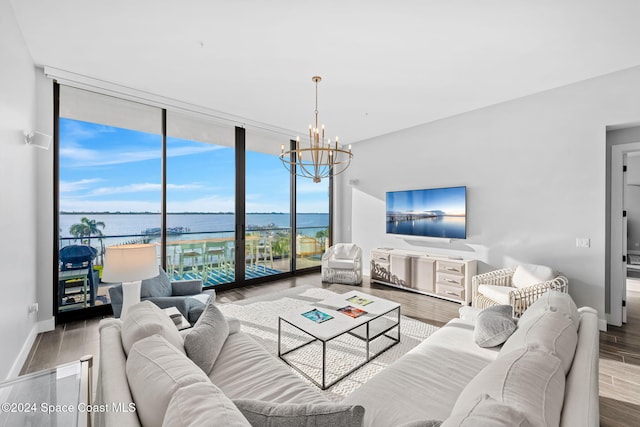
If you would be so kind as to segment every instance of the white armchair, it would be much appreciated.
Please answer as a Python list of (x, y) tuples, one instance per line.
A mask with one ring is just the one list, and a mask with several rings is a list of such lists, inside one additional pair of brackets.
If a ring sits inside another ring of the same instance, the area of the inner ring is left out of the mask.
[(513, 309), (513, 317), (520, 317), (534, 301), (549, 290), (553, 290), (568, 293), (568, 282), (567, 278), (548, 267), (536, 265), (520, 265), (516, 267), (502, 269), (474, 276), (472, 282), (473, 306), (483, 309), (495, 305), (511, 305)]
[(347, 284), (360, 284), (362, 281), (362, 249), (356, 245), (351, 243), (339, 243), (326, 250), (322, 257), (322, 281), (327, 282)]

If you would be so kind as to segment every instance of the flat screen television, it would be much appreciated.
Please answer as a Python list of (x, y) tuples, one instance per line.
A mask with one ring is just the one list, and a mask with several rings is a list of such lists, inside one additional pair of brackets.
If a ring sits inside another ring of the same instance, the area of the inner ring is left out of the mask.
[(386, 192), (386, 233), (391, 234), (444, 238), (466, 239), (466, 186), (454, 187)]

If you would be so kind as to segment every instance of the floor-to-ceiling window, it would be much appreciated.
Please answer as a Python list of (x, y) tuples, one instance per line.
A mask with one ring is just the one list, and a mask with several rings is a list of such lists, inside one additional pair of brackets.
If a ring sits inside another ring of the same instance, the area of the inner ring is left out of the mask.
[(220, 124), (205, 117), (199, 117), (168, 111), (167, 116), (166, 167), (166, 269), (172, 279), (201, 279), (205, 287), (235, 282), (235, 139), (233, 126)]
[(93, 307), (110, 303), (109, 284), (102, 284), (100, 279), (105, 247), (117, 244), (157, 241), (161, 219), (161, 166), (162, 158), (161, 109), (63, 86), (60, 90), (58, 166), (59, 173), (58, 222), (59, 273), (56, 299), (59, 312)]
[(297, 177), (296, 190), (296, 269), (303, 269), (321, 265), (321, 258), (329, 243), (329, 179), (327, 178), (317, 183), (308, 178)]
[(155, 107), (67, 86), (55, 85), (58, 103), (56, 160), (57, 182), (56, 222), (58, 230), (56, 253), (59, 259), (55, 307), (59, 313), (105, 305), (110, 302), (109, 288), (114, 285), (102, 282), (100, 277), (106, 246), (132, 243), (156, 243), (159, 265), (164, 266), (171, 279), (201, 279), (204, 286), (233, 286), (268, 280), (321, 264), (320, 258), (328, 242), (329, 204), (328, 180), (315, 184), (305, 179), (294, 180), (277, 156), (290, 139), (287, 135), (255, 127), (241, 128), (234, 123), (203, 114)]
[(246, 156), (245, 189), (246, 195), (245, 260), (245, 277), (249, 279), (289, 272), (291, 268), (291, 175), (283, 166), (279, 156), (283, 142), (288, 139), (281, 134), (249, 129), (246, 133)]

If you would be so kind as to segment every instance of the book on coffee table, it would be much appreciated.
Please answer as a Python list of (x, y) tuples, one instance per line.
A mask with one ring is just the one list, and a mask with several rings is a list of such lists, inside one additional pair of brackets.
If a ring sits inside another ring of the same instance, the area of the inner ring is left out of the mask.
[(366, 298), (355, 295), (345, 300), (357, 305), (365, 306), (375, 301)]
[(346, 307), (339, 308), (337, 311), (341, 312), (351, 317), (356, 318), (367, 313), (366, 311), (352, 306), (344, 306)]
[(303, 315), (303, 316), (317, 323), (321, 323), (329, 320), (333, 318), (334, 317), (317, 309), (314, 309), (309, 311), (301, 314)]

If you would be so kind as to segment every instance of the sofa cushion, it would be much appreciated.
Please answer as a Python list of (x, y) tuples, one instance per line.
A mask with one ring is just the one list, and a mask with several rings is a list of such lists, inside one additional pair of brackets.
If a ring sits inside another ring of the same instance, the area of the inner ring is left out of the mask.
[(229, 335), (209, 375), (211, 382), (218, 386), (230, 399), (251, 399), (282, 403), (327, 403), (328, 401), (317, 388), (307, 383), (295, 374), (288, 366), (268, 352), (263, 346), (259, 344), (250, 336), (242, 332)]
[(127, 360), (126, 367), (127, 377), (138, 415), (142, 424), (146, 427), (161, 426), (171, 399), (175, 392), (182, 387), (199, 382), (210, 382), (203, 371), (159, 334), (137, 341), (132, 347)]
[(572, 299), (569, 294), (553, 290), (550, 290), (538, 298), (522, 315), (519, 321), (520, 326), (536, 319), (547, 311), (558, 311), (571, 319), (577, 330), (579, 327), (579, 314), (575, 303)]
[(334, 403), (306, 404), (280, 404), (256, 400), (238, 399), (233, 402), (253, 427), (259, 426), (270, 427), (296, 427), (306, 425), (317, 427), (362, 427), (364, 408), (358, 405), (342, 405)]
[(229, 326), (225, 317), (213, 303), (209, 302), (204, 311), (194, 326), (184, 338), (184, 348), (188, 357), (206, 373), (210, 372), (229, 334)]
[(159, 275), (148, 279), (142, 280), (141, 285), (141, 298), (158, 297), (167, 297), (172, 295), (172, 287), (169, 279), (162, 267), (159, 267)]
[(521, 264), (516, 267), (512, 279), (512, 284), (518, 288), (524, 288), (545, 282), (553, 279), (556, 275), (553, 269), (547, 266), (530, 264)]
[(564, 398), (565, 376), (559, 359), (550, 353), (537, 350), (516, 350), (497, 359), (488, 365), (471, 380), (460, 394), (452, 410), (451, 414), (469, 413), (477, 403), (479, 397), (486, 394), (499, 402), (512, 407), (523, 414), (532, 426), (559, 426), (561, 412)]
[(516, 324), (512, 317), (512, 307), (509, 305), (496, 305), (485, 309), (478, 314), (475, 324), (474, 335), (474, 341), (481, 347), (494, 347), (503, 343), (507, 340), (516, 329)]
[(501, 357), (515, 350), (529, 348), (539, 348), (551, 352), (560, 359), (565, 375), (567, 374), (571, 366), (577, 345), (578, 337), (577, 331), (571, 319), (561, 313), (553, 311), (547, 311), (537, 319), (519, 324), (516, 330), (506, 342), (501, 349), (498, 357)]
[(163, 427), (176, 427), (205, 426), (209, 425), (231, 427), (250, 427), (251, 425), (229, 398), (225, 396), (219, 388), (209, 382), (200, 382), (179, 388), (171, 399), (164, 418)]
[(157, 306), (149, 301), (144, 301), (132, 306), (129, 310), (122, 324), (122, 344), (126, 354), (128, 355), (131, 348), (137, 341), (153, 335), (161, 335), (170, 343), (179, 350), (184, 353), (184, 341), (173, 321)]
[(510, 302), (509, 297), (510, 292), (517, 290), (517, 288), (505, 286), (495, 285), (487, 285), (483, 284), (483, 285), (478, 286), (478, 293), (479, 293), (501, 305), (509, 305)]
[(525, 415), (513, 407), (499, 402), (485, 394), (479, 397), (474, 405), (466, 411), (457, 412), (453, 414), (442, 423), (441, 427), (476, 427), (480, 426), (503, 427), (527, 427), (531, 426)]

